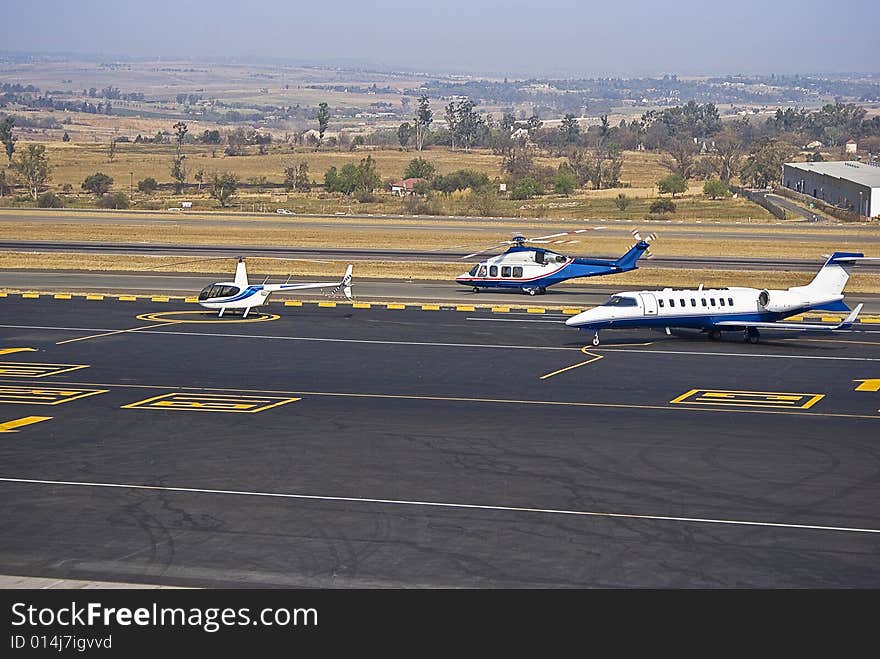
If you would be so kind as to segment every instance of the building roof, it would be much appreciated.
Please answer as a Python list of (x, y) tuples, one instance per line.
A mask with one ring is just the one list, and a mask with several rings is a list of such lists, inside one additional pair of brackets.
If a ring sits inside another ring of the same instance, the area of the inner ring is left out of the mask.
[(849, 161), (833, 161), (827, 162), (785, 163), (786, 166), (808, 172), (816, 173), (850, 181), (862, 185), (873, 188), (880, 188), (880, 167)]
[(408, 178), (403, 180), (395, 182), (392, 186), (405, 189), (408, 191), (412, 191), (417, 183), (421, 181), (425, 181), (427, 179), (419, 178)]

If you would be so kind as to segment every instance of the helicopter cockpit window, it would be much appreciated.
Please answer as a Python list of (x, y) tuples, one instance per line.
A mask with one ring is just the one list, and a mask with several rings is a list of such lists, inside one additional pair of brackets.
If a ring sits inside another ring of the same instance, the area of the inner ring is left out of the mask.
[(555, 260), (557, 263), (561, 263), (565, 262), (566, 259), (567, 258), (561, 255), (557, 255), (555, 256)]
[(481, 265), (479, 268), (478, 276), (481, 277), (486, 277), (487, 273), (487, 268), (485, 265)]
[(537, 251), (535, 254), (535, 259), (536, 263), (543, 264), (545, 263), (545, 253), (541, 251)]
[(479, 268), (479, 265), (474, 265), (474, 266), (469, 272), (469, 276), (474, 277), (472, 276), (476, 276)]
[(209, 285), (203, 289), (199, 294), (198, 299), (201, 300), (205, 300), (211, 297), (211, 292), (215, 285)]
[(235, 286), (226, 286), (214, 284), (204, 288), (199, 294), (198, 299), (201, 300), (231, 297), (237, 295), (240, 291), (239, 287)]
[(602, 305), (604, 306), (631, 307), (638, 306), (638, 303), (635, 298), (623, 296), (614, 295)]

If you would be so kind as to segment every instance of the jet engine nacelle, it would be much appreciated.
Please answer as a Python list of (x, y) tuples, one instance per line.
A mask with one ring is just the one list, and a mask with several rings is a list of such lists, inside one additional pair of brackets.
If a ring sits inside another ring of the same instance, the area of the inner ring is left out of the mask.
[(803, 296), (793, 292), (776, 290), (772, 291), (764, 290), (759, 293), (758, 300), (758, 305), (767, 311), (777, 313), (782, 313), (796, 310), (804, 306), (805, 301)]

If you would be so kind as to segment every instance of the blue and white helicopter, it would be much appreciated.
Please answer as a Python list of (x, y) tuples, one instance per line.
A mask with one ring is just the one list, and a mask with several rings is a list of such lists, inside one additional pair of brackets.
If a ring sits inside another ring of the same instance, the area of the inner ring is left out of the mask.
[(603, 304), (571, 317), (565, 321), (565, 325), (594, 333), (592, 345), (599, 346), (599, 330), (642, 328), (664, 330), (671, 335), (673, 329), (701, 330), (712, 340), (720, 340), (723, 331), (741, 331), (746, 342), (758, 343), (760, 329), (807, 332), (850, 329), (864, 305), (859, 304), (844, 321), (836, 325), (783, 322), (785, 318), (811, 310), (851, 311), (843, 301), (843, 291), (853, 266), (859, 262), (880, 260), (866, 257), (860, 253), (837, 252), (831, 255), (809, 284), (779, 290), (738, 287), (706, 289), (701, 285), (696, 289), (674, 289), (631, 291), (616, 294)]
[(455, 279), (458, 284), (470, 286), (475, 294), (482, 289), (519, 289), (522, 293), (530, 295), (544, 294), (548, 287), (569, 279), (621, 273), (637, 269), (637, 261), (643, 254), (650, 258), (649, 245), (657, 237), (652, 232), (643, 238), (636, 230), (632, 232), (636, 242), (626, 253), (616, 260), (569, 257), (544, 248), (527, 246), (527, 244), (571, 244), (579, 241), (575, 239), (563, 239), (563, 237), (603, 228), (597, 226), (593, 229), (582, 229), (557, 233), (530, 239), (518, 233), (510, 239), (461, 258), (468, 259), (493, 250), (505, 245), (509, 246), (505, 252), (474, 265), (470, 270)]
[(235, 271), (234, 281), (213, 283), (203, 288), (198, 297), (198, 303), (205, 308), (219, 311), (218, 317), (222, 317), (227, 310), (243, 310), (243, 317), (246, 318), (251, 309), (265, 304), (269, 296), (275, 292), (308, 289), (329, 288), (343, 293), (348, 300), (352, 298), (351, 288), (353, 266), (349, 264), (341, 281), (328, 283), (291, 283), (289, 276), (287, 282), (278, 284), (249, 284), (244, 258), (239, 258)]

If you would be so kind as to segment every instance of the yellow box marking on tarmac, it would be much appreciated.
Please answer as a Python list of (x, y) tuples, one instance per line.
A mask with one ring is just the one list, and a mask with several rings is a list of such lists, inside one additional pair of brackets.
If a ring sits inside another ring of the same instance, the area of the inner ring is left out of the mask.
[(393, 303), (389, 303), (385, 305), (387, 309), (393, 309), (397, 310), (406, 308), (406, 304)]
[(58, 405), (94, 395), (105, 393), (110, 390), (104, 389), (91, 389), (60, 387), (37, 387), (0, 385), (0, 403), (47, 405)]
[(261, 396), (230, 394), (216, 394), (173, 392), (149, 398), (122, 406), (123, 409), (151, 409), (181, 411), (223, 412), (242, 413), (256, 413), (291, 402), (299, 401), (302, 397), (276, 396)]
[(471, 312), (475, 311), (475, 307), (472, 305), (458, 305), (455, 307), (456, 311), (465, 312)]
[(137, 300), (137, 296), (127, 295), (122, 295), (118, 296), (118, 301), (135, 301)]
[(318, 307), (324, 307), (335, 308), (337, 305), (337, 303), (332, 301), (320, 301), (322, 302), (318, 302)]
[(169, 302), (170, 298), (165, 296), (154, 296), (150, 298), (152, 302)]
[(69, 294), (55, 294), (54, 293), (53, 298), (59, 300), (71, 300), (72, 298), (73, 297)]
[(16, 362), (0, 362), (0, 377), (31, 378), (37, 378), (51, 376), (80, 369), (87, 368), (89, 365), (55, 364)]
[(22, 292), (21, 297), (25, 299), (37, 299), (41, 296), (37, 293), (23, 293)]
[(284, 302), (284, 306), (288, 306), (301, 307), (303, 303), (301, 301), (287, 300), (285, 301)]
[(369, 309), (373, 306), (372, 305), (371, 303), (359, 302), (354, 302), (352, 305), (353, 308), (362, 309)]
[(54, 417), (33, 416), (29, 416), (1, 423), (0, 424), (0, 433), (7, 433), (18, 432), (18, 428), (30, 425), (44, 421), (50, 420)]
[(495, 313), (509, 313), (510, 311), (510, 307), (500, 306), (493, 306), (492, 308), (491, 306), (491, 311)]
[(423, 304), (422, 306), (421, 304), (421, 309), (425, 311), (438, 311), (442, 308), (438, 305), (434, 304)]
[(862, 379), (853, 381), (861, 384), (855, 387), (854, 391), (861, 391), (876, 392), (880, 391), (880, 379)]
[(782, 408), (807, 410), (823, 398), (825, 394), (776, 392), (762, 392), (727, 390), (715, 390), (693, 389), (670, 401), (674, 404), (723, 405), (738, 407)]
[(535, 308), (529, 307), (531, 308), (527, 308), (527, 313), (529, 313), (542, 314), (546, 312), (546, 309), (542, 308)]
[(86, 300), (95, 301), (101, 301), (104, 299), (104, 295), (94, 294), (87, 294), (86, 296)]

